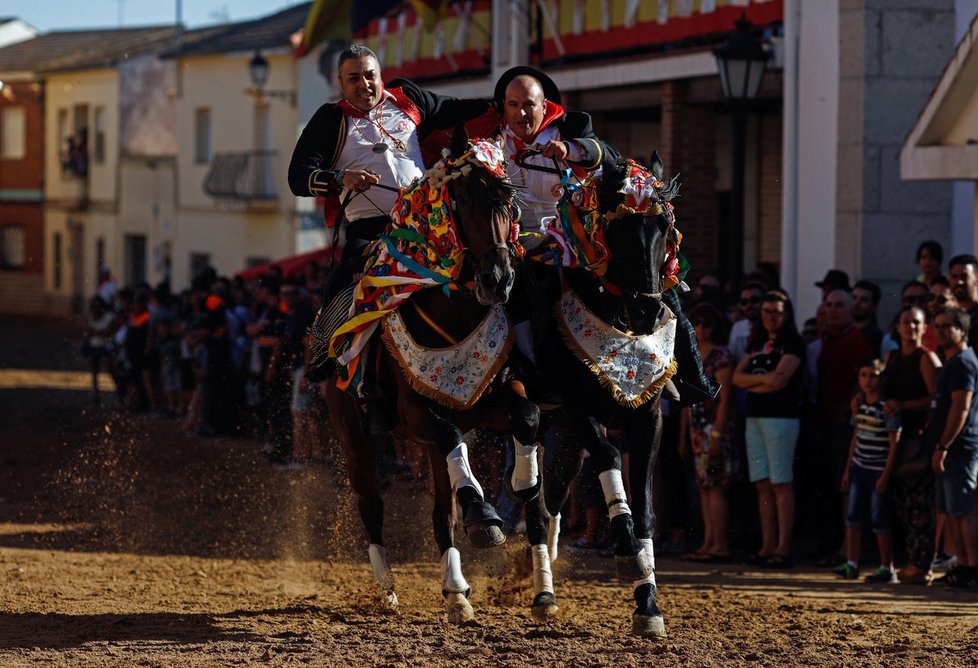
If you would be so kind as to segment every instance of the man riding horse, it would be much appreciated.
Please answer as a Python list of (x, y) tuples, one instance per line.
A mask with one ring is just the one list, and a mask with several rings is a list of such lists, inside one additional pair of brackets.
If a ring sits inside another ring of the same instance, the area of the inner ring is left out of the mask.
[[(298, 196), (322, 196), (337, 202), (341, 196), (345, 201), (341, 214), (345, 220), (346, 238), (342, 262), (329, 276), (326, 293), (330, 298), (351, 282), (362, 265), (361, 254), (365, 246), (376, 239), (390, 223), (390, 211), (396, 201), (398, 190), (423, 175), (425, 167), (422, 158), (421, 143), (432, 130), (448, 128), (484, 114), (491, 106), (486, 100), (463, 100), (434, 94), (406, 80), (396, 80), (385, 88), (377, 56), (368, 47), (353, 45), (339, 54), (338, 76), (343, 98), (336, 104), (323, 104), (306, 125), (295, 147), (288, 174), (291, 191)], [(376, 434), (388, 431), (391, 426), (389, 412), (368, 375), (362, 388), (367, 431)]]

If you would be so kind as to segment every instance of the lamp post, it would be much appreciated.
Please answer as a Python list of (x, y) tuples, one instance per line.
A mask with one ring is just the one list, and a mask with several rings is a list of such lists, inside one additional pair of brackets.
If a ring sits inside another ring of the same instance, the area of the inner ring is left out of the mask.
[(734, 290), (738, 288), (743, 271), (744, 205), (747, 119), (751, 104), (759, 92), (770, 53), (755, 39), (752, 31), (753, 25), (743, 15), (735, 23), (735, 28), (720, 47), (713, 50), (717, 63), (722, 91), (731, 111), (732, 123), (732, 185), (730, 203), (730, 238), (727, 247), (727, 278)]
[(284, 90), (265, 90), (264, 87), (268, 80), (270, 66), (268, 61), (262, 56), (260, 51), (256, 49), (255, 54), (248, 64), (250, 78), (254, 88), (250, 92), (259, 100), (265, 97), (281, 99), (287, 102), (294, 107), (295, 105), (295, 92)]

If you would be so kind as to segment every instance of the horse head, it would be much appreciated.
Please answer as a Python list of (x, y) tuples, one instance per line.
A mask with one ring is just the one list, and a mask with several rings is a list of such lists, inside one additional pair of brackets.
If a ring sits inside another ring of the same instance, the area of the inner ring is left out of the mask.
[(666, 277), (675, 275), (679, 267), (677, 254), (679, 238), (670, 201), (677, 195), (679, 184), (675, 176), (668, 182), (663, 181), (663, 163), (655, 152), (651, 168), (647, 169), (632, 161), (621, 161), (605, 166), (598, 187), (598, 205), (604, 221), (604, 240), (611, 254), (607, 278), (622, 290), (622, 306), (619, 318), (628, 329), (635, 332), (651, 332), (664, 314), (661, 300)]
[(452, 158), (446, 163), (458, 171), (458, 176), (449, 181), (449, 192), (457, 227), (470, 259), (474, 261), (474, 292), (480, 304), (506, 303), (515, 280), (514, 258), (518, 250), (518, 229), (514, 223), (514, 200), (517, 189), (507, 177), (501, 148), (494, 142), (482, 139), (470, 144), (463, 125), (456, 128), (453, 140)]

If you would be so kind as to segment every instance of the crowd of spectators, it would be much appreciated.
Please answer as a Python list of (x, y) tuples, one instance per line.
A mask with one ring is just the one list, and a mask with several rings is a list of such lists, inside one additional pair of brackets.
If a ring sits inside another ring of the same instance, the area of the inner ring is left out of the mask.
[[(969, 254), (952, 257), (944, 271), (942, 247), (930, 240), (918, 248), (920, 275), (902, 285), (894, 321), (880, 324), (878, 314), (884, 295), (879, 285), (865, 279), (851, 284), (847, 273), (833, 268), (817, 284), (823, 298), (815, 314), (798, 314), (803, 327), (798, 331), (791, 298), (769, 274), (749, 275), (730, 304), (714, 276), (702, 276), (688, 296), (687, 312), (696, 331), (707, 371), (724, 385), (717, 400), (669, 415), (660, 457), (659, 517), (667, 537), (674, 531), (680, 544), (692, 534), (701, 539), (682, 557), (694, 562), (724, 563), (741, 550), (747, 562), (771, 569), (793, 568), (795, 557), (811, 558), (845, 578), (889, 583), (930, 584), (936, 569), (949, 570), (941, 579), (951, 586), (978, 591), (978, 520), (975, 491), (978, 474), (978, 356), (978, 259)], [(871, 531), (876, 540), (861, 540)]]

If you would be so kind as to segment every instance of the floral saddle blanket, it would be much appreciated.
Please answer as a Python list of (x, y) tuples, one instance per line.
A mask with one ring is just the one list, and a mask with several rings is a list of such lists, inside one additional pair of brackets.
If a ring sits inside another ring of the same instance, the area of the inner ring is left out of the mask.
[(581, 362), (585, 364), (621, 406), (636, 408), (651, 400), (675, 373), (677, 368), (674, 352), (677, 317), (665, 306), (667, 317), (652, 333), (636, 336), (619, 330), (592, 313), (572, 290), (566, 289), (556, 307), (558, 326), (566, 342)]
[(492, 307), (477, 328), (462, 341), (448, 347), (426, 348), (416, 343), (407, 328), (399, 310), (392, 311), (383, 320), (382, 336), (387, 349), (397, 362), (414, 390), (453, 410), (464, 410), (470, 408), (480, 399), (507, 359), (513, 344), (510, 325), (504, 308), (497, 304)]

